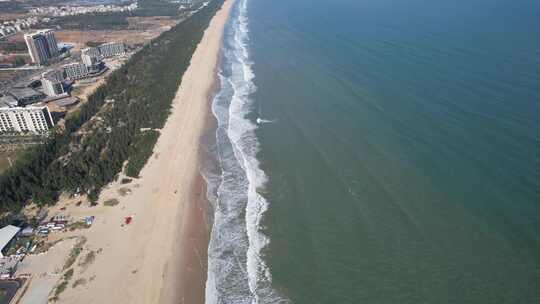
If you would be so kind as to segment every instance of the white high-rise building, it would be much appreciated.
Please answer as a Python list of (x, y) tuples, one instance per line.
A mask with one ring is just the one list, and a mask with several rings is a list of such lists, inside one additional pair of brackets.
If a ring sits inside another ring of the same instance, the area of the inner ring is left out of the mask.
[(50, 113), (47, 107), (26, 107), (0, 108), (0, 133), (15, 132), (26, 132), (43, 133), (52, 128), (54, 124)]
[(42, 86), (44, 91), (46, 95), (51, 96), (57, 96), (65, 93), (62, 82), (64, 80), (62, 71), (54, 70), (42, 74)]
[(56, 40), (54, 34), (54, 30), (47, 29), (23, 35), (27, 45), (32, 61), (37, 64), (40, 65), (47, 62), (51, 58), (57, 56), (59, 52)]
[(37, 33), (25, 34), (24, 37), (31, 58), (33, 63), (40, 65), (46, 63), (50, 57), (50, 52), (47, 45), (47, 39), (41, 34), (38, 31)]
[(87, 55), (99, 58), (101, 56), (100, 53), (99, 49), (96, 47), (89, 47), (81, 50), (82, 54), (87, 54)]
[(42, 78), (50, 78), (54, 79), (58, 81), (62, 81), (66, 78), (64, 78), (64, 74), (62, 70), (58, 70), (54, 69), (56, 70), (50, 70), (42, 74)]
[(61, 94), (65, 93), (64, 89), (63, 88), (62, 82), (58, 81), (54, 79), (47, 78), (43, 78), (42, 80), (42, 84), (43, 88), (45, 94), (52, 97), (61, 95)]
[(97, 65), (101, 62), (101, 58), (99, 50), (96, 48), (86, 48), (81, 51), (81, 59), (84, 64), (88, 67), (93, 67)]
[(54, 31), (50, 29), (40, 31), (40, 32), (45, 38), (47, 42), (47, 46), (48, 46), (51, 57), (53, 57), (57, 56), (59, 52), (57, 44), (54, 33)]

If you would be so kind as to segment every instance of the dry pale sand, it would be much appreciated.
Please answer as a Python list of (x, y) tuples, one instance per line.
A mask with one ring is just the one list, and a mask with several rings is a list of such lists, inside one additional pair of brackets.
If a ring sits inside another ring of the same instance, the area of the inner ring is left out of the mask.
[[(194, 258), (189, 252), (198, 252), (196, 245), (192, 245), (191, 237), (203, 234), (205, 229), (198, 206), (194, 205), (202, 191), (198, 169), (199, 143), (209, 111), (209, 91), (213, 86), (222, 34), (233, 0), (226, 0), (225, 4), (212, 20), (192, 58), (190, 66), (183, 77), (182, 84), (173, 103), (173, 108), (154, 150), (154, 154), (141, 173), (141, 178), (127, 185), (132, 190), (131, 194), (120, 196), (118, 190), (126, 185), (112, 184), (102, 192), (101, 202), (113, 197), (119, 199), (120, 203), (113, 207), (98, 206), (84, 211), (96, 216), (96, 221), (91, 229), (84, 231), (87, 241), (84, 252), (94, 251), (98, 253), (91, 264), (84, 267), (76, 266), (72, 282), (83, 278), (87, 283), (75, 288), (70, 285), (60, 296), (58, 303), (188, 303), (181, 291), (193, 288), (196, 298), (191, 293), (189, 303), (203, 303), (203, 281), (195, 284), (191, 281), (204, 279), (204, 272), (194, 273), (192, 277), (178, 272), (194, 270), (181, 268), (194, 264), (178, 259), (179, 255), (187, 254)], [(130, 225), (123, 224), (125, 216), (134, 216)], [(197, 223), (201, 226), (199, 232), (194, 231), (191, 223)], [(183, 250), (190, 246), (194, 246), (193, 250)], [(185, 247), (180, 251), (178, 243)], [(193, 215), (199, 218), (186, 218)]]

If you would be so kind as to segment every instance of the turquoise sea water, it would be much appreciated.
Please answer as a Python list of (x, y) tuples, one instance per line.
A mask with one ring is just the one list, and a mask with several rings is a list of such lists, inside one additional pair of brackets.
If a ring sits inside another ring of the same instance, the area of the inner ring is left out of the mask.
[(216, 137), (221, 170), (214, 182), (214, 200), (220, 206), (211, 244), (207, 302), (222, 303), (415, 303), (540, 303), (540, 1), (477, 0), (377, 0), (239, 0), (229, 23), (222, 53), (222, 90), (214, 102), (214, 112), (222, 121)]

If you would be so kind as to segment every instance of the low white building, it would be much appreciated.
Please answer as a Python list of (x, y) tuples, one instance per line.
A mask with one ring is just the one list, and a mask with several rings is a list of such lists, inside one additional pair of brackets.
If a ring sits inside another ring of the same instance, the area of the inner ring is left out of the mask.
[(26, 107), (0, 108), (0, 133), (15, 132), (25, 132), (44, 133), (54, 126), (52, 117), (47, 107)]
[(5, 251), (9, 246), (14, 239), (19, 233), (21, 229), (21, 228), (12, 225), (8, 225), (0, 229), (0, 257), (4, 257)]

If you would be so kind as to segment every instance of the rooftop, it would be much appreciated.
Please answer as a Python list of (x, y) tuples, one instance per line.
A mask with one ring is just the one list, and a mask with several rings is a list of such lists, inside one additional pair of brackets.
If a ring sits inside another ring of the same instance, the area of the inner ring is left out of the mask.
[(14, 113), (25, 112), (32, 112), (43, 111), (44, 109), (48, 109), (48, 107), (46, 106), (25, 106), (27, 107), (22, 107), (4, 108), (0, 108), (0, 112), (10, 112)]
[(80, 66), (85, 64), (81, 62), (73, 62), (71, 63), (70, 63), (63, 65), (64, 68), (74, 66)]
[[(0, 250), (5, 248), (9, 243), (17, 234), (21, 229), (21, 228), (12, 225), (8, 225), (0, 229)], [(0, 256), (4, 256), (1, 253)]]
[(14, 98), (18, 100), (32, 98), (43, 95), (43, 94), (31, 88), (12, 88), (9, 92)]
[(69, 97), (65, 98), (54, 101), (55, 104), (61, 107), (65, 107), (76, 104), (78, 101), (78, 99), (74, 97)]
[(14, 97), (8, 95), (0, 97), (0, 107), (7, 107), (11, 108), (12, 107), (16, 107), (18, 103), (16, 99)]

